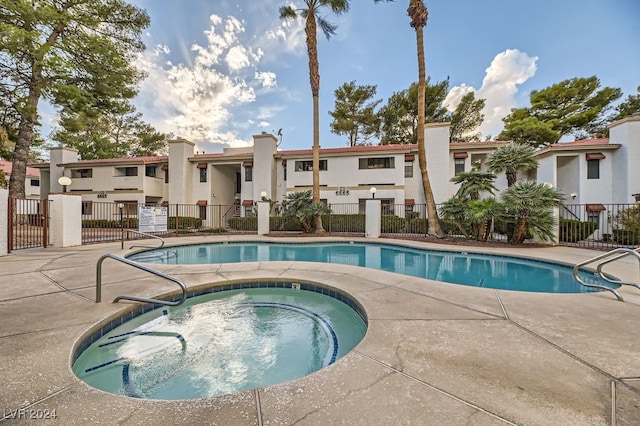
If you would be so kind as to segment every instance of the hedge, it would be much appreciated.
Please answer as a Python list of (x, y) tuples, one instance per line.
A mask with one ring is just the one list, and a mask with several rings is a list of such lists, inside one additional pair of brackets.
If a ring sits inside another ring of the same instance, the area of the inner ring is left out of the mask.
[(118, 229), (122, 227), (127, 228), (138, 228), (138, 221), (137, 217), (132, 217), (123, 219), (123, 224), (121, 224), (120, 220), (98, 219), (86, 219), (82, 220), (82, 227), (85, 228), (118, 228)]
[[(179, 216), (178, 219), (178, 229), (197, 229), (202, 227), (203, 220), (197, 217)], [(176, 218), (177, 217), (173, 216), (168, 218), (168, 225), (167, 223), (168, 230), (176, 230)]]
[(561, 242), (568, 242), (572, 243), (586, 239), (597, 229), (597, 224), (593, 222), (561, 218), (559, 222), (559, 238)]
[(640, 232), (623, 229), (613, 229), (613, 240), (618, 243), (624, 245), (636, 245), (640, 244)]

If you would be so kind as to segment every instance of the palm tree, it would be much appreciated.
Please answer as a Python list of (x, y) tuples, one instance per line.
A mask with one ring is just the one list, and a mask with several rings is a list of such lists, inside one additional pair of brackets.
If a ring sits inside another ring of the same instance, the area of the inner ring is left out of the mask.
[[(292, 5), (283, 6), (279, 10), (281, 19), (297, 19), (299, 14), (306, 22), (305, 29), (306, 41), (309, 64), (309, 73), (313, 104), (313, 160), (312, 164), (313, 182), (313, 202), (320, 202), (320, 193), (319, 170), (320, 165), (319, 152), (320, 148), (319, 135), (319, 90), (320, 84), (319, 65), (317, 47), (317, 28), (318, 25), (328, 40), (334, 34), (337, 26), (318, 15), (323, 8), (329, 8), (333, 14), (338, 15), (349, 11), (349, 0), (304, 0), (305, 8), (297, 9)], [(324, 233), (321, 216), (319, 214), (314, 216), (314, 228), (316, 233)], [(393, 0), (374, 0), (375, 3)]]
[(508, 144), (498, 148), (491, 154), (486, 164), (489, 171), (496, 173), (500, 173), (505, 172), (507, 180), (508, 187), (512, 186), (516, 183), (517, 177), (517, 173), (537, 168), (539, 162), (533, 158), (534, 150), (533, 146), (514, 142)]
[(487, 192), (493, 195), (497, 189), (493, 183), (496, 177), (493, 173), (483, 172), (476, 170), (472, 170), (468, 172), (462, 172), (455, 175), (451, 180), (453, 182), (461, 185), (456, 193), (456, 197), (467, 198), (474, 200), (479, 200), (481, 192)]
[(417, 45), (418, 69), (418, 97), (417, 138), (419, 163), (427, 209), (429, 229), (429, 233), (439, 238), (443, 238), (444, 234), (441, 228), (437, 212), (436, 204), (434, 198), (428, 174), (425, 147), (425, 100), (426, 80), (423, 30), (427, 23), (428, 12), (426, 7), (422, 0), (410, 0), (408, 10), (408, 14), (411, 19), (411, 27), (415, 29)]
[(564, 195), (547, 183), (543, 184), (530, 180), (517, 182), (502, 193), (501, 201), (508, 213), (515, 216), (517, 225), (509, 242), (513, 244), (523, 243), (529, 233), (546, 240), (553, 239), (553, 218), (551, 209), (562, 205)]

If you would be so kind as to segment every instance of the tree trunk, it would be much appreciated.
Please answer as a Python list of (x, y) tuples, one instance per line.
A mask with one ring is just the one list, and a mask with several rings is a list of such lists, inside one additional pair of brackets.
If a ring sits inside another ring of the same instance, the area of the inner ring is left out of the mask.
[[(312, 164), (313, 168), (312, 172), (313, 182), (312, 200), (315, 202), (320, 202), (319, 164), (319, 151), (320, 147), (319, 138), (319, 89), (320, 81), (316, 31), (317, 31), (315, 15), (309, 11), (305, 29), (309, 61), (309, 70), (310, 80), (313, 102), (313, 160)], [(316, 233), (325, 233), (322, 224), (322, 219), (320, 215), (314, 215), (313, 226)]]
[(526, 225), (527, 221), (525, 217), (519, 217), (518, 220), (517, 226), (514, 233), (512, 238), (511, 241), (512, 244), (519, 244), (523, 242), (525, 240), (526, 236)]
[[(37, 116), (37, 107), (40, 96), (40, 90), (35, 82), (30, 89), (27, 101), (27, 105), (20, 109), (20, 122), (18, 130), (18, 134), (14, 150), (12, 166), (12, 171), (9, 183), (9, 196), (13, 198), (25, 198), (25, 189), (26, 169), (29, 156), (29, 152), (33, 137), (33, 131)], [(34, 67), (33, 76), (32, 81), (40, 81), (39, 68)]]
[[(428, 174), (425, 146), (425, 100), (426, 80), (423, 32), (423, 25), (417, 24), (415, 26), (417, 45), (418, 69), (419, 73), (418, 80), (418, 102), (417, 133), (418, 155), (423, 187), (427, 210), (428, 220), (428, 233), (440, 238), (445, 237), (440, 225), (436, 206)], [(426, 25), (426, 8), (421, 0), (416, 3), (420, 13), (424, 13), (424, 25)], [(417, 7), (410, 1), (409, 15), (413, 18), (412, 11)], [(422, 19), (414, 19), (413, 22), (422, 22)]]

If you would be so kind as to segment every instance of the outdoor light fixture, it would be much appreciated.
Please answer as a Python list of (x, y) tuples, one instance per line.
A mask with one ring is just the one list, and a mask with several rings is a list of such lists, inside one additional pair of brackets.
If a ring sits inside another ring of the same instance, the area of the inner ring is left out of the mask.
[(262, 191), (260, 194), (262, 200), (265, 201), (267, 197), (267, 193), (266, 191)]
[(572, 193), (571, 196), (572, 199), (575, 199), (577, 197), (577, 193)]
[(553, 184), (549, 182), (546, 182), (542, 185), (545, 187), (550, 189), (553, 188)]
[(377, 191), (377, 188), (375, 187), (371, 187), (370, 190), (372, 197), (372, 199), (375, 199), (375, 195)]
[(61, 176), (58, 180), (58, 182), (63, 188), (63, 193), (66, 193), (67, 187), (68, 186), (72, 183), (72, 181), (69, 177), (65, 176)]

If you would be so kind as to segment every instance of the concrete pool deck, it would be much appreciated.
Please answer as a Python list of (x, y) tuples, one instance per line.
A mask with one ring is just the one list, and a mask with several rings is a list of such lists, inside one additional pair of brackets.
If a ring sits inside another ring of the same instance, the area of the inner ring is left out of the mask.
[[(144, 400), (109, 394), (95, 389), (76, 378), (70, 367), (72, 347), (85, 332), (101, 321), (128, 307), (129, 303), (111, 303), (114, 297), (124, 294), (152, 297), (175, 290), (175, 284), (154, 278), (147, 273), (107, 258), (103, 266), (102, 303), (94, 304), (96, 261), (104, 254), (126, 255), (131, 242), (121, 251), (119, 242), (59, 249), (53, 248), (16, 251), (0, 260), (0, 423), (12, 424), (43, 423), (39, 418), (56, 413), (55, 424), (112, 424), (325, 425), (329, 424), (370, 425), (636, 425), (640, 424), (640, 290), (627, 286), (620, 291), (626, 302), (618, 302), (612, 293), (562, 294), (520, 292), (455, 285), (381, 271), (345, 265), (288, 261), (203, 265), (154, 265), (156, 269), (182, 279), (189, 287), (202, 284), (273, 279), (312, 282), (345, 290), (366, 309), (370, 325), (366, 336), (354, 350), (334, 364), (308, 376), (286, 383), (214, 398), (171, 401)], [(397, 243), (417, 247), (521, 256), (574, 264), (603, 253), (566, 247), (519, 248), (478, 248), (382, 239), (374, 242)], [(167, 245), (230, 240), (303, 242), (302, 238), (208, 236), (167, 239)], [(621, 278), (640, 281), (638, 260), (629, 257), (605, 268)], [(309, 241), (367, 241), (371, 239), (333, 237)]]

